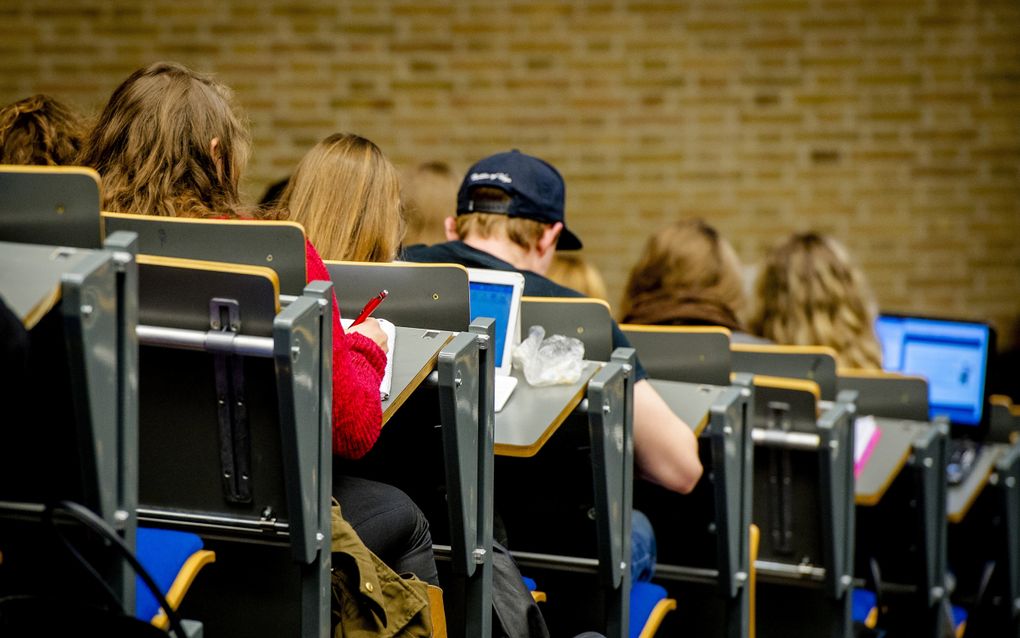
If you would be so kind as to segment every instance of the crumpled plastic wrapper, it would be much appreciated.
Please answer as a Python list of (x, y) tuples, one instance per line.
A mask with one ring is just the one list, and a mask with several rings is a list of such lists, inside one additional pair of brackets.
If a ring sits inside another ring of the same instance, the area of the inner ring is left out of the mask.
[(545, 329), (541, 326), (532, 326), (526, 339), (514, 348), (512, 357), (514, 369), (522, 370), (528, 383), (533, 386), (545, 386), (576, 383), (580, 377), (584, 367), (584, 345), (579, 339), (554, 334), (545, 339)]

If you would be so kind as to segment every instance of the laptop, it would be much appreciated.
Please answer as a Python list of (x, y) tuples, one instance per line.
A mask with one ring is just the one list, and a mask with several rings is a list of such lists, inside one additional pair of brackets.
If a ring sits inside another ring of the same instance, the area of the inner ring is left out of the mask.
[(472, 321), (480, 317), (487, 317), (495, 320), (495, 338), (494, 361), (495, 373), (494, 386), (494, 402), (496, 412), (501, 411), (517, 384), (517, 378), (511, 375), (513, 347), (520, 342), (520, 313), (524, 282), (523, 275), (513, 272), (468, 268), (470, 317)]
[(884, 370), (924, 376), (929, 383), (929, 417), (946, 416), (951, 424), (950, 458), (947, 467), (948, 482), (955, 484), (964, 481), (978, 455), (978, 445), (988, 432), (988, 373), (995, 340), (994, 330), (986, 323), (971, 321), (883, 314), (876, 321), (876, 330), (882, 349)]

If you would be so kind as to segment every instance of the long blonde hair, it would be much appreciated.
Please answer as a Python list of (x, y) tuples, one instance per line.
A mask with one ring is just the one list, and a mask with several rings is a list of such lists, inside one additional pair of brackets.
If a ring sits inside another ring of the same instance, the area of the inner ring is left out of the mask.
[(577, 291), (589, 297), (606, 300), (608, 301), (607, 289), (603, 277), (596, 267), (579, 255), (571, 254), (556, 253), (545, 276), (559, 284)]
[(0, 109), (0, 164), (33, 165), (62, 165), (74, 163), (82, 145), (84, 130), (82, 118), (70, 107), (47, 95), (37, 94), (10, 104)]
[(324, 259), (372, 262), (392, 261), (396, 256), (404, 230), (400, 212), (400, 185), (396, 169), (373, 142), (355, 134), (339, 133), (328, 137), (311, 149), (302, 159), (280, 198), (281, 217), (302, 223), (310, 239)]
[(740, 317), (746, 306), (740, 260), (729, 242), (713, 227), (701, 219), (694, 218), (677, 221), (649, 236), (641, 257), (631, 270), (621, 304), (620, 312), (624, 322), (685, 325), (690, 324), (721, 325), (734, 330), (743, 330)]
[(837, 352), (839, 365), (845, 367), (877, 369), (881, 367), (881, 352), (874, 330), (875, 304), (863, 276), (852, 263), (845, 249), (832, 238), (813, 232), (794, 235), (775, 248), (768, 257), (757, 284), (757, 309), (751, 328), (762, 336), (781, 344), (830, 346)]
[[(234, 111), (230, 89), (208, 77), (174, 62), (157, 62), (134, 72), (113, 93), (85, 144), (80, 162), (97, 170), (103, 179), (103, 205), (105, 210), (150, 215), (200, 217), (237, 215), (239, 205), (238, 184), (249, 154), (250, 138), (247, 128)], [(214, 151), (212, 142), (218, 140)]]

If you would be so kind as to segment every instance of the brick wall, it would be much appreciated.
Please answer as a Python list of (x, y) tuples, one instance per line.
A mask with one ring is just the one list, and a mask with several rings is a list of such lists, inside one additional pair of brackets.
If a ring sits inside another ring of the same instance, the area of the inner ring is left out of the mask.
[(484, 154), (515, 146), (553, 161), (567, 176), (569, 220), (588, 244), (587, 255), (602, 268), (615, 295), (646, 235), (679, 215), (702, 214), (729, 236), (749, 263), (790, 231), (814, 227), (837, 234), (860, 260), (884, 308), (992, 318), (1006, 335), (1020, 311), (1020, 8), (1014, 0), (574, 0), (325, 1), (309, 0), (80, 0), (76, 2), (0, 0), (0, 102), (42, 90), (94, 111), (131, 70), (155, 59), (173, 59), (215, 73), (234, 88), (254, 128), (255, 151), (244, 189), (254, 199), (268, 182), (286, 174), (308, 146), (334, 130), (355, 130), (375, 140), (399, 164), (439, 158), (462, 168)]

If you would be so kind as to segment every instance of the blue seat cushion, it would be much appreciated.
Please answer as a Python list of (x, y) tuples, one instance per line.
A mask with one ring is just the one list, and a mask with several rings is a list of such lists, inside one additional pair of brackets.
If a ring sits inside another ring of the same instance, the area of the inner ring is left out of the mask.
[(963, 608), (955, 605), (951, 607), (953, 627), (954, 631), (959, 630), (960, 626), (965, 623), (968, 617), (968, 612)]
[(667, 598), (667, 591), (661, 586), (647, 582), (636, 582), (632, 584), (630, 600), (629, 638), (638, 638), (645, 625), (648, 618), (659, 601)]
[(852, 599), (852, 618), (855, 623), (865, 624), (872, 609), (876, 607), (877, 601), (877, 597), (875, 593), (871, 591), (863, 589), (854, 589)]
[(526, 576), (522, 576), (525, 585), (529, 591), (536, 591), (537, 587), (537, 584), (535, 580)]
[[(139, 561), (152, 577), (162, 593), (166, 595), (184, 564), (190, 556), (204, 547), (202, 541), (197, 535), (185, 532), (140, 527), (137, 531), (136, 542), (136, 554)], [(155, 597), (141, 579), (136, 576), (136, 618), (149, 622), (159, 610), (159, 605)]]

